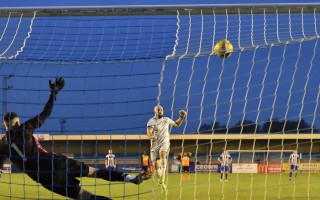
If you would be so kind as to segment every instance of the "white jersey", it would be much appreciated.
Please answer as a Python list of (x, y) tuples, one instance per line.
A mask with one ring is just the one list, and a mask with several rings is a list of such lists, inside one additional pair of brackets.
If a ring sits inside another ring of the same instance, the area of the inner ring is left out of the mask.
[(169, 134), (170, 136), (169, 129), (170, 124), (171, 126), (175, 125), (175, 122), (171, 119), (167, 117), (163, 117), (160, 119), (154, 117), (150, 119), (147, 124), (147, 127), (152, 127), (153, 129), (153, 135), (157, 138), (151, 141), (153, 141), (151, 144), (151, 150), (161, 150), (159, 149), (163, 146), (167, 146), (169, 149), (170, 143), (170, 141)]
[(106, 155), (106, 157), (107, 161), (108, 159), (108, 167), (115, 167), (115, 155), (113, 154), (110, 154)]
[(290, 156), (289, 160), (290, 160), (291, 165), (298, 165), (299, 159), (300, 161), (300, 156), (298, 154), (292, 153)]
[(220, 165), (227, 166), (228, 166), (228, 163), (231, 158), (230, 154), (226, 154), (222, 153), (219, 158), (219, 160), (223, 163)]

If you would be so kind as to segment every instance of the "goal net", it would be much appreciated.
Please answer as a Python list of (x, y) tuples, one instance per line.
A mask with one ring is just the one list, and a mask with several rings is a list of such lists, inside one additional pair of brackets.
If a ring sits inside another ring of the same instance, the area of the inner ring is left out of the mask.
[[(104, 168), (106, 152), (111, 148), (117, 159), (117, 169), (129, 173), (138, 173), (141, 169), (141, 155), (144, 151), (149, 152), (150, 144), (146, 136), (146, 122), (154, 116), (153, 107), (160, 103), (164, 109), (164, 115), (174, 120), (179, 117), (179, 110), (184, 109), (189, 113), (181, 126), (171, 130), (171, 143), (166, 180), (168, 194), (163, 196), (154, 179), (137, 186), (131, 184), (107, 182), (97, 179), (81, 178), (81, 186), (95, 194), (116, 199), (221, 199), (253, 199), (318, 198), (320, 164), (319, 145), (320, 134), (319, 106), (320, 94), (319, 41), (320, 3), (307, 4), (165, 5), (159, 6), (73, 7), (6, 8), (0, 8), (0, 73), (2, 80), (2, 116), (9, 111), (17, 112), (22, 123), (38, 114), (46, 102), (49, 90), (48, 81), (57, 76), (65, 77), (66, 86), (59, 94), (51, 115), (35, 135), (46, 149), (84, 162), (93, 167)], [(0, 151), (0, 156), (8, 157), (3, 167), (3, 173), (0, 182), (1, 198), (47, 199), (67, 199), (43, 188), (11, 164), (10, 157)], [(228, 150), (232, 161), (229, 166), (228, 182), (220, 181), (221, 164), (218, 160), (224, 150)], [(220, 40), (229, 40), (233, 47), (230, 57), (219, 58), (213, 48)], [(297, 150), (301, 161), (296, 180), (289, 180), (290, 169), (289, 158), (293, 150)], [(185, 152), (191, 152), (190, 177), (182, 173), (182, 157)]]

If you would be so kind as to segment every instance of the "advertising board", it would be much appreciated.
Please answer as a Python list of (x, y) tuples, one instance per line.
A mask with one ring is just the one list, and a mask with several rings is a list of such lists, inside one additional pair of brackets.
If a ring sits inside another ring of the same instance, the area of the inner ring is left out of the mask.
[(258, 164), (254, 163), (233, 163), (232, 166), (233, 169), (232, 170), (233, 173), (258, 173)]
[(281, 173), (282, 171), (282, 167), (281, 163), (259, 163), (258, 166), (258, 173), (266, 173), (267, 170), (267, 173)]
[(210, 164), (212, 165), (206, 164), (196, 164), (195, 167), (195, 172), (218, 172), (219, 168), (219, 165), (215, 164)]

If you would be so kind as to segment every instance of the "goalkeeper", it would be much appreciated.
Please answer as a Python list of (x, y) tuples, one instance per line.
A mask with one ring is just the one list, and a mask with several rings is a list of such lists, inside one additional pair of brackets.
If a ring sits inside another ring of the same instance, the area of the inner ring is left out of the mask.
[(35, 130), (43, 125), (45, 121), (50, 115), (58, 93), (64, 86), (64, 79), (58, 76), (53, 84), (50, 80), (49, 82), (49, 86), (51, 90), (48, 101), (44, 107), (43, 111), (38, 115), (21, 124), (18, 115), (14, 112), (9, 112), (4, 115), (3, 120), (3, 124), (6, 130), (4, 137), (0, 141), (0, 169), (2, 168), (4, 159), (9, 158), (14, 165), (28, 175), (33, 180), (40, 184), (47, 189), (61, 195), (74, 199), (98, 199), (105, 200), (110, 198), (94, 195), (80, 187), (78, 177), (95, 177), (110, 181), (119, 181), (130, 182), (135, 184), (139, 184), (143, 181), (151, 177), (151, 174), (140, 174), (135, 177), (121, 172), (109, 171), (106, 169), (99, 169), (87, 166), (83, 163), (52, 152), (49, 152), (43, 148), (33, 135)]
[[(158, 176), (159, 180), (159, 184), (161, 187), (163, 194), (166, 195), (167, 193), (166, 186), (164, 182), (165, 180), (165, 175), (167, 163), (167, 157), (169, 153), (170, 142), (169, 137), (169, 126), (178, 127), (182, 124), (183, 121), (186, 116), (186, 111), (182, 110), (179, 111), (180, 117), (175, 121), (167, 117), (163, 117), (163, 107), (159, 105), (154, 108), (154, 112), (155, 116), (150, 119), (147, 124), (147, 135), (151, 140), (151, 149), (150, 153), (152, 164)], [(157, 162), (157, 159), (160, 159), (160, 162)]]

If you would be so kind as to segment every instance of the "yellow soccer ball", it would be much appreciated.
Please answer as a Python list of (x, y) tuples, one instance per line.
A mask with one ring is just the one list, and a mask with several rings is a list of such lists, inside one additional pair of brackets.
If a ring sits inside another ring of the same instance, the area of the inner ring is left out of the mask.
[(221, 41), (217, 42), (214, 48), (214, 52), (218, 57), (222, 58), (226, 58), (230, 57), (233, 51), (233, 46), (229, 40), (225, 40), (225, 39), (223, 40), (219, 40)]

